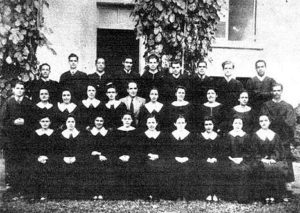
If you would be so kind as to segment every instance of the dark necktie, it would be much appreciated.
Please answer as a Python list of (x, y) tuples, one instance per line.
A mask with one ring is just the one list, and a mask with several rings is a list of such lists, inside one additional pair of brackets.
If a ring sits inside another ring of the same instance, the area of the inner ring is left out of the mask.
[(134, 107), (133, 102), (133, 98), (131, 98), (130, 109), (129, 109), (133, 114), (134, 112)]

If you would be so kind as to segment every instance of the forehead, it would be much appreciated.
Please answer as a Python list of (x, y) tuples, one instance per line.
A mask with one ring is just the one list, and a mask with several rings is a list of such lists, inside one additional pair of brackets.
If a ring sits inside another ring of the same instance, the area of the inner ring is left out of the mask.
[(216, 94), (216, 91), (214, 89), (210, 89), (206, 92), (212, 94)]
[(229, 68), (233, 69), (233, 64), (232, 63), (228, 63), (224, 65), (224, 68)]
[(149, 61), (150, 62), (155, 63), (153, 62), (158, 62), (158, 60), (157, 59), (153, 57), (154, 58), (150, 58)]
[(238, 122), (240, 123), (243, 122), (241, 118), (235, 118), (233, 122), (235, 123)]
[(212, 124), (214, 123), (210, 120), (206, 120), (204, 123), (205, 125)]
[(19, 83), (18, 82), (15, 86), (15, 88), (19, 88), (17, 89), (23, 88), (24, 90), (24, 85)]
[(264, 115), (263, 115), (259, 117), (260, 122), (261, 121), (265, 120), (269, 120), (268, 116)]
[(126, 58), (125, 61), (125, 63), (132, 63), (133, 60), (130, 58)]
[(49, 71), (50, 69), (51, 68), (47, 65), (43, 65), (41, 68), (41, 70), (45, 70)]
[(265, 67), (265, 63), (263, 62), (259, 62), (255, 65), (258, 67)]
[(176, 123), (181, 122), (185, 122), (185, 118), (178, 118), (176, 121)]
[(185, 92), (185, 89), (183, 88), (179, 88), (178, 87), (177, 92)]
[(71, 117), (69, 117), (68, 116), (67, 121), (71, 122), (75, 121), (75, 118)]
[(108, 87), (107, 92), (116, 92), (116, 89), (114, 88), (109, 88)]
[(156, 122), (156, 119), (153, 117), (151, 117), (147, 119), (147, 122)]
[(97, 63), (105, 63), (105, 60), (102, 58), (98, 58), (97, 61)]
[(45, 117), (39, 120), (42, 122), (50, 121), (50, 118), (49, 117)]
[(90, 85), (86, 88), (89, 90), (95, 90), (95, 87)]
[(70, 57), (69, 61), (77, 61), (77, 57)]
[(157, 95), (158, 91), (157, 89), (153, 89), (149, 92), (153, 94), (154, 93), (156, 93)]
[(240, 95), (240, 97), (246, 97), (244, 96), (248, 97), (248, 93), (246, 92), (242, 92)]
[(46, 89), (42, 89), (41, 88), (40, 93), (48, 93), (48, 90)]
[(62, 95), (71, 95), (70, 91), (64, 91), (63, 90)]
[(172, 67), (180, 67), (180, 64), (178, 63), (174, 63), (173, 62)]
[(132, 115), (126, 114), (123, 116), (123, 119), (132, 119), (131, 116)]
[(99, 120), (98, 121), (100, 120), (103, 121), (104, 120), (103, 117), (96, 117), (95, 120)]
[(201, 61), (198, 65), (200, 68), (200, 66), (203, 67), (203, 66), (206, 67), (206, 63), (202, 62)]
[(136, 88), (137, 86), (137, 84), (133, 82), (132, 82), (128, 84), (128, 87), (131, 88)]

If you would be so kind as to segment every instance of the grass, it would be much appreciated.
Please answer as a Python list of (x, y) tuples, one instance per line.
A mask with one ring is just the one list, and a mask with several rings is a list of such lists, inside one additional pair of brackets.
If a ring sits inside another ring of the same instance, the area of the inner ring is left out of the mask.
[(174, 202), (176, 201), (170, 201), (148, 202), (140, 200), (132, 201), (77, 201), (67, 200), (49, 200), (45, 202), (35, 202), (31, 203), (25, 200), (20, 199), (16, 201), (4, 200), (0, 208), (0, 212), (18, 213), (35, 212), (49, 213), (64, 212), (117, 212), (128, 212), (132, 213), (137, 212), (145, 212), (149, 213), (154, 212), (205, 212), (209, 213), (211, 212), (224, 213), (222, 212), (235, 213), (246, 212), (253, 213), (258, 212), (269, 213), (267, 212), (278, 213), (292, 212), (298, 213), (300, 210), (300, 195), (296, 195), (289, 203), (279, 203), (271, 205), (264, 205), (259, 202), (248, 204), (240, 204), (221, 201), (218, 203), (207, 203), (203, 201), (192, 201), (188, 202), (182, 201)]

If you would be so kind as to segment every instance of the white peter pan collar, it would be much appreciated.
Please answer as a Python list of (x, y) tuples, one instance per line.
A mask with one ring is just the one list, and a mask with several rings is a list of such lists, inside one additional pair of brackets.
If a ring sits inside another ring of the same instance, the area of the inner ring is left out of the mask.
[(42, 109), (47, 108), (45, 109), (49, 109), (53, 107), (53, 104), (52, 104), (48, 102), (45, 104), (42, 102), (40, 102), (36, 104), (36, 106)]
[(66, 108), (69, 113), (70, 113), (74, 111), (74, 110), (77, 106), (76, 104), (72, 103), (68, 104), (62, 103), (58, 103), (57, 105), (59, 110), (62, 112), (66, 110)]
[(160, 131), (153, 131), (147, 130), (146, 132), (145, 130), (145, 134), (148, 138), (152, 138), (155, 139), (160, 135)]
[(266, 75), (262, 76), (262, 77), (258, 75), (257, 76), (258, 80), (262, 82), (266, 77)]
[(152, 113), (154, 110), (158, 112), (162, 109), (163, 105), (162, 103), (157, 102), (155, 103), (149, 102), (145, 104), (145, 108), (149, 111), (148, 112)]
[(175, 101), (171, 103), (173, 106), (177, 106), (177, 107), (181, 106), (185, 106), (189, 104), (189, 102), (187, 101)]
[(217, 138), (218, 134), (217, 133), (213, 131), (213, 132), (210, 133), (204, 132), (201, 133), (203, 137), (207, 140), (209, 139), (213, 140)]
[(45, 134), (48, 136), (49, 136), (55, 131), (53, 129), (49, 129), (45, 130), (41, 128), (34, 131), (38, 134), (37, 135), (41, 136)]
[(188, 130), (184, 129), (185, 130), (179, 130), (181, 131), (177, 130), (173, 131), (172, 134), (177, 140), (181, 139), (181, 140), (187, 137), (190, 133)]
[(241, 137), (245, 136), (246, 133), (242, 130), (238, 131), (232, 130), (228, 133), (232, 136), (235, 137), (240, 136)]
[(234, 107), (234, 111), (235, 109), (236, 111), (241, 113), (248, 112), (251, 110), (251, 107), (247, 106), (243, 107), (240, 105), (238, 105)]
[(118, 130), (125, 131), (130, 131), (135, 130), (135, 127), (130, 126), (129, 128), (124, 127), (126, 126), (122, 126), (118, 128)]
[(113, 100), (115, 101), (109, 101), (105, 104), (107, 108), (110, 108), (111, 105), (114, 105), (114, 108), (117, 108), (121, 103), (121, 101), (117, 100)]
[(222, 105), (218, 102), (217, 102), (209, 103), (211, 102), (207, 102), (203, 104), (204, 106), (209, 107), (216, 107), (220, 105)]
[(67, 129), (62, 132), (62, 134), (65, 138), (69, 139), (72, 134), (73, 139), (74, 138), (77, 137), (80, 132), (75, 128), (73, 131), (71, 131)]
[(100, 103), (100, 100), (96, 99), (91, 99), (93, 100), (89, 99), (85, 99), (87, 100), (82, 100), (82, 104), (87, 108), (88, 108), (92, 105), (95, 109)]
[(261, 129), (256, 132), (256, 133), (259, 138), (265, 141), (266, 139), (273, 140), (275, 136), (275, 132), (274, 132), (271, 130), (270, 129), (266, 130)]
[(100, 129), (100, 130), (95, 127), (93, 127), (90, 132), (93, 134), (91, 135), (95, 135), (94, 136), (98, 134), (99, 132), (102, 136), (106, 136), (106, 135), (108, 131), (108, 130), (103, 127)]

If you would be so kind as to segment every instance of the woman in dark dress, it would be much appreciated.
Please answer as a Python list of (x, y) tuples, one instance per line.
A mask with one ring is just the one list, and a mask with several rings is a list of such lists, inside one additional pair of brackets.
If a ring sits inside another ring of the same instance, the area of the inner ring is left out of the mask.
[(57, 138), (54, 130), (50, 128), (51, 121), (47, 113), (45, 116), (41, 115), (39, 120), (40, 128), (34, 131), (29, 142), (29, 146), (28, 165), (29, 166), (25, 168), (29, 171), (24, 173), (30, 174), (29, 182), (29, 186), (27, 188), (28, 192), (34, 194), (34, 197), (39, 199), (44, 200), (51, 195), (51, 190), (53, 187), (53, 181), (55, 177), (53, 176), (53, 172), (55, 168), (53, 163), (56, 156), (54, 150)]
[(116, 98), (118, 94), (115, 86), (111, 85), (107, 86), (106, 95), (108, 97), (108, 101), (105, 105), (104, 107), (104, 111), (103, 115), (105, 115), (105, 127), (111, 130), (113, 130), (121, 126), (122, 124), (121, 118), (127, 109), (125, 104), (119, 100), (116, 99)]
[(226, 168), (222, 168), (225, 157), (224, 153), (225, 151), (224, 146), (220, 137), (214, 130), (214, 118), (209, 116), (204, 118), (204, 127), (205, 131), (199, 134), (197, 140), (195, 148), (196, 153), (197, 157), (197, 167), (199, 168), (195, 175), (198, 181), (198, 190), (197, 194), (200, 199), (203, 195), (208, 202), (213, 201), (215, 202), (219, 200), (218, 195), (219, 197), (222, 193), (224, 182), (223, 182), (225, 175)]
[(150, 101), (143, 106), (141, 108), (139, 116), (140, 116), (139, 121), (140, 126), (143, 130), (147, 130), (147, 124), (146, 126), (148, 116), (150, 115), (155, 115), (156, 118), (159, 125), (157, 128), (160, 129), (164, 129), (166, 128), (165, 115), (165, 105), (159, 102), (158, 103), (159, 93), (158, 89), (154, 87), (150, 90), (150, 94), (149, 95)]
[(65, 122), (68, 116), (71, 114), (77, 118), (78, 116), (78, 108), (76, 104), (72, 102), (72, 95), (70, 90), (68, 89), (64, 89), (62, 92), (61, 100), (62, 101), (57, 103), (57, 123), (58, 121), (57, 127), (61, 130), (62, 130), (65, 124)]
[(196, 109), (195, 117), (197, 126), (197, 131), (205, 131), (204, 127), (203, 126), (204, 118), (208, 116), (209, 116), (213, 117), (214, 121), (214, 126), (215, 130), (218, 134), (222, 132), (223, 122), (223, 118), (224, 114), (223, 109), (223, 105), (220, 103), (216, 101), (217, 97), (218, 97), (215, 89), (211, 88), (207, 90), (207, 102), (203, 104), (200, 108)]
[(141, 175), (144, 172), (140, 170), (138, 159), (139, 159), (138, 155), (140, 151), (142, 146), (138, 147), (136, 141), (137, 143), (137, 130), (132, 125), (133, 120), (133, 116), (131, 112), (126, 112), (122, 117), (122, 121), (123, 125), (115, 130), (113, 133), (113, 142), (114, 146), (113, 157), (113, 168), (115, 172), (115, 183), (118, 184), (114, 186), (114, 193), (113, 195), (115, 199), (134, 199), (138, 196), (139, 182), (138, 177), (140, 171)]
[(110, 198), (111, 191), (110, 187), (113, 183), (113, 176), (111, 168), (112, 164), (113, 151), (112, 142), (112, 132), (104, 127), (104, 119), (102, 115), (95, 116), (93, 127), (88, 131), (86, 138), (87, 142), (85, 150), (86, 155), (85, 156), (86, 179), (83, 181), (86, 183), (88, 192), (94, 200), (100, 199), (99, 200)]
[(229, 180), (227, 180), (229, 184), (225, 184), (228, 187), (227, 192), (227, 198), (235, 200), (239, 202), (247, 202), (251, 197), (249, 189), (249, 184), (251, 180), (250, 176), (251, 174), (251, 170), (252, 158), (254, 153), (250, 137), (247, 133), (243, 131), (243, 121), (241, 117), (235, 116), (232, 123), (233, 129), (228, 133), (225, 141), (226, 143), (227, 155), (229, 162), (229, 166), (227, 170)]
[(166, 153), (168, 149), (166, 143), (168, 140), (168, 135), (162, 132), (157, 130), (158, 123), (155, 115), (149, 115), (146, 121), (146, 126), (147, 124), (148, 129), (140, 135), (139, 141), (140, 141), (143, 147), (141, 154), (142, 154), (142, 161), (145, 171), (143, 177), (144, 182), (145, 180), (145, 187), (144, 191), (145, 195), (144, 197), (152, 200), (158, 200), (161, 198), (165, 198), (167, 194), (165, 188), (167, 179), (166, 178), (165, 168), (166, 164)]
[(261, 127), (258, 131), (255, 132), (252, 138), (252, 142), (256, 149), (256, 159), (260, 162), (263, 169), (263, 174), (256, 179), (259, 184), (260, 182), (261, 190), (261, 198), (265, 198), (266, 203), (272, 203), (276, 201), (280, 200), (285, 193), (285, 183), (288, 171), (288, 167), (287, 163), (285, 159), (283, 148), (278, 134), (273, 131), (269, 129), (270, 123), (270, 118), (266, 115), (261, 115), (259, 118), (259, 123)]
[(59, 174), (60, 190), (59, 194), (62, 195), (62, 198), (68, 198), (72, 199), (77, 198), (82, 198), (84, 195), (82, 191), (83, 189), (83, 179), (85, 170), (84, 170), (83, 166), (85, 150), (84, 149), (85, 145), (83, 144), (85, 140), (85, 135), (81, 132), (77, 130), (75, 117), (73, 115), (69, 115), (66, 120), (66, 129), (61, 132), (58, 143), (57, 148), (59, 152), (59, 159), (56, 161), (60, 169)]
[(171, 134), (169, 142), (168, 163), (169, 178), (168, 182), (170, 187), (168, 191), (172, 199), (192, 199), (193, 195), (192, 191), (194, 190), (191, 183), (194, 177), (193, 174), (193, 169), (195, 156), (194, 155), (194, 145), (195, 137), (191, 132), (186, 129), (187, 123), (184, 116), (179, 115), (174, 124), (176, 128)]
[(254, 125), (255, 121), (254, 112), (251, 107), (247, 105), (249, 100), (249, 96), (247, 91), (244, 91), (240, 93), (239, 98), (239, 102), (240, 104), (234, 107), (233, 108), (229, 118), (229, 123), (228, 128), (229, 130), (232, 123), (232, 118), (236, 116), (238, 116), (242, 118), (243, 120), (243, 129), (246, 133), (251, 134), (252, 134), (254, 127), (255, 129)]
[(78, 121), (78, 125), (80, 129), (84, 130), (88, 128), (90, 128), (91, 125), (93, 125), (93, 120), (97, 114), (102, 112), (103, 110), (103, 106), (101, 101), (97, 99), (96, 98), (96, 90), (95, 86), (89, 84), (87, 87), (87, 99), (82, 100), (78, 106), (79, 116)]
[(178, 115), (182, 115), (185, 117), (187, 124), (187, 129), (190, 130), (193, 128), (193, 124), (192, 115), (193, 109), (192, 104), (185, 100), (186, 92), (186, 88), (182, 86), (178, 86), (176, 89), (176, 94), (175, 92), (176, 100), (177, 101), (172, 102), (168, 107), (167, 114), (168, 112), (169, 122), (169, 128), (172, 128), (169, 130), (174, 130), (173, 125), (175, 122), (178, 116)]

